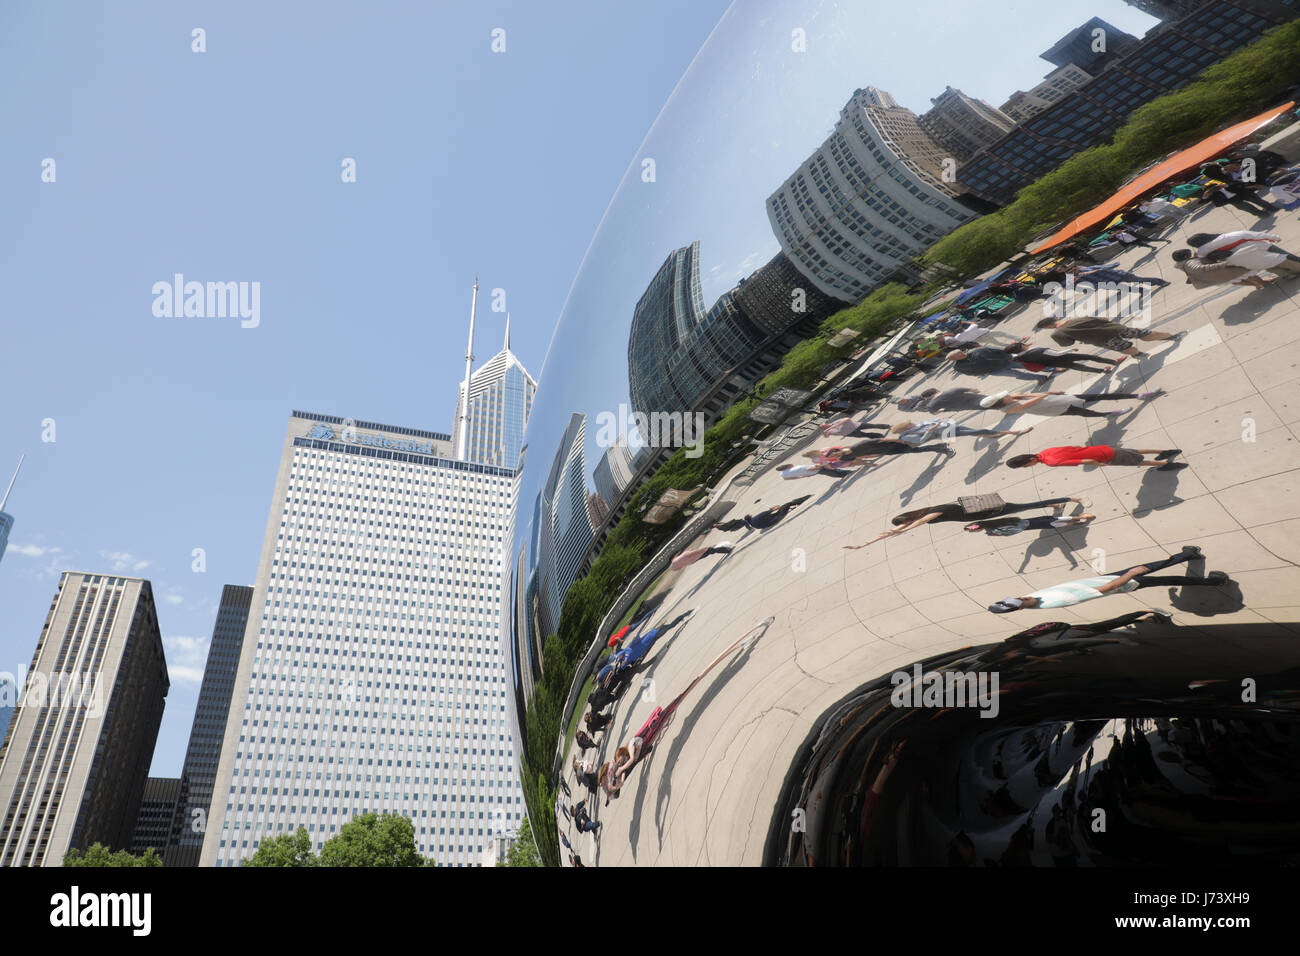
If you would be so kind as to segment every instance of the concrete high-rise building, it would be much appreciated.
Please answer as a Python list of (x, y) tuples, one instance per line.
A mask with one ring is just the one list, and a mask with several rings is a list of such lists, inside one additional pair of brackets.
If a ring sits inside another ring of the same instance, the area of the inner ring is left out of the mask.
[(604, 519), (609, 513), (609, 505), (598, 492), (587, 493), (586, 502), (586, 507), (588, 520), (593, 532), (601, 525)]
[(1105, 68), (1137, 46), (1140, 39), (1097, 17), (1093, 17), (1061, 38), (1039, 56), (1058, 68), (1068, 64), (1075, 64), (1094, 76), (1099, 75)]
[(3, 497), (0, 497), (0, 560), (2, 560), (6, 549), (10, 532), (13, 526), (14, 520), (12, 516), (4, 510), (25, 457), (21, 455), (18, 465), (10, 481)]
[(856, 303), (872, 290), (906, 269), (911, 259), (954, 228), (975, 217), (974, 211), (955, 199), (953, 158), (922, 129), (915, 114), (897, 104), (889, 94), (871, 87), (856, 90), (842, 111), (833, 133), (767, 201), (768, 216), (784, 254), (823, 294)]
[(620, 436), (617, 442), (607, 448), (594, 469), (593, 478), (597, 491), (606, 502), (611, 504), (618, 501), (636, 473), (635, 459), (637, 455), (629, 447), (626, 436)]
[(167, 866), (198, 866), (211, 805), (239, 662), (254, 591), (250, 586), (224, 585), (221, 595), (180, 780), (176, 811), (176, 838), (167, 848), (164, 861)]
[(467, 417), (463, 410), (464, 385), (459, 389), (452, 441), (459, 450), (464, 431), (464, 460), (516, 469), (523, 446), (524, 428), (529, 416), (538, 384), (510, 349), (509, 318), (507, 314), (503, 349), (469, 377), (470, 408)]
[(306, 828), (317, 850), (349, 820), (365, 812), (400, 814), (411, 819), (419, 852), (443, 864), (473, 865), (491, 834), (519, 825), (523, 811), (506, 710), (507, 674), (498, 637), (503, 613), (502, 565), (516, 478), (512, 469), (457, 460), (448, 434), (295, 411), (288, 423), (224, 735), (201, 860), (202, 865), (233, 866), (254, 853), (262, 840)]
[(66, 852), (100, 843), (114, 850), (131, 848), (169, 683), (151, 582), (138, 578), (67, 571), (63, 572), (0, 752), (0, 866), (60, 866)]
[(1028, 91), (1017, 91), (1001, 106), (1001, 111), (1018, 123), (1032, 117), (1089, 81), (1093, 76), (1075, 64), (1067, 63), (1047, 75), (1045, 79)]
[(918, 124), (939, 146), (958, 162), (964, 161), (980, 149), (994, 142), (1011, 129), (1016, 122), (998, 109), (983, 101), (967, 95), (949, 85), (941, 95), (931, 100), (932, 109), (918, 117)]
[(753, 322), (735, 302), (735, 289), (722, 294), (710, 309), (704, 309), (700, 275), (700, 245), (698, 240), (668, 255), (634, 308), (628, 344), (629, 393), (633, 410), (647, 414), (683, 414), (693, 411), (716, 384), (751, 358), (772, 337)]
[(556, 451), (548, 478), (540, 497), (540, 558), (539, 565), (543, 630), (545, 636), (554, 633), (559, 621), (564, 597), (578, 574), (582, 560), (594, 534), (586, 514), (585, 458), (584, 454), (586, 415), (574, 412)]
[(151, 848), (163, 859), (169, 846), (176, 845), (180, 818), (177, 812), (182, 790), (180, 778), (168, 778), (148, 777), (143, 793), (130, 852), (139, 855)]

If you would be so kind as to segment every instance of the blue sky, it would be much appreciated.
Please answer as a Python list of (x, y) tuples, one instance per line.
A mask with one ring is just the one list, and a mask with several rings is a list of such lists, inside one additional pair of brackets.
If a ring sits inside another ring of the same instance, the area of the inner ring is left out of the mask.
[[(683, 81), (683, 75), (728, 5), (718, 0), (659, 0), (654, 5), (556, 0), (552, 3), (8, 3), (0, 6), (0, 223), (0, 278), (8, 296), (0, 393), (0, 473), (28, 454), (8, 509), (17, 520), (0, 573), (0, 672), (27, 665), (61, 569), (137, 574), (153, 580), (173, 681), (152, 772), (179, 773), (220, 586), (253, 583), (283, 432), (292, 408), (449, 431), (463, 355), (471, 281), (480, 275), (480, 361), (497, 349), (505, 317), (487, 309), (490, 290), (505, 288), (515, 351), (541, 382), (538, 408), (595, 410), (622, 399), (610, 385), (574, 390), (575, 369), (541, 364), (585, 253), (618, 268), (619, 293), (574, 289), (575, 330), (603, 306), (633, 300), (670, 248), (701, 237), (708, 301), (775, 248), (761, 200), (825, 136), (854, 86), (878, 85), (918, 112), (948, 83), (996, 103), (1050, 71), (1036, 54), (1093, 13), (1139, 33), (1154, 22), (1117, 0), (1044, 5), (924, 0), (908, 3), (741, 0)], [(156, 318), (151, 286), (180, 272), (189, 280), (260, 282), (260, 325), (241, 329), (238, 319)], [(645, 147), (656, 151), (662, 191), (638, 196), (635, 213), (610, 200)], [(656, 224), (622, 261), (601, 248), (651, 220)], [(800, 62), (787, 57), (791, 28), (802, 25), (818, 40)], [(356, 159), (357, 183), (339, 181), (343, 158)], [(192, 28), (206, 30), (206, 53), (191, 52)], [(205, 549), (207, 573), (191, 572), (192, 549)], [(491, 30), (505, 29), (506, 52), (491, 52)], [(616, 347), (601, 356), (626, 382)], [(40, 181), (44, 159), (55, 160), (56, 182)], [(42, 442), (43, 420), (54, 419), (55, 442)], [(548, 423), (529, 435), (545, 446)]]

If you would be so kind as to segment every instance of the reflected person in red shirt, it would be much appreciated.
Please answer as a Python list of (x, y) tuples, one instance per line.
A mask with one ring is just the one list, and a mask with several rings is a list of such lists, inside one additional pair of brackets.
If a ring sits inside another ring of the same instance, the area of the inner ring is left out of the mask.
[[(1186, 467), (1186, 463), (1175, 462), (1171, 460), (1181, 453), (1181, 449), (1150, 450), (1119, 448), (1107, 445), (1089, 446), (1060, 446), (1047, 448), (1036, 454), (1016, 455), (1005, 463), (1011, 468), (1026, 468), (1041, 464), (1054, 467), (1087, 465), (1100, 466), (1104, 465), (1155, 467), (1167, 471), (1179, 470)], [(1147, 455), (1155, 456), (1148, 461)]]

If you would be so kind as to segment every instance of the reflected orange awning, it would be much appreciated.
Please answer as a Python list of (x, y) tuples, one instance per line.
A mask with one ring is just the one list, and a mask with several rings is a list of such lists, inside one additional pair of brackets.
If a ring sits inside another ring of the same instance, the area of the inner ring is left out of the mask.
[(1197, 167), (1228, 149), (1234, 143), (1248, 136), (1256, 130), (1294, 107), (1295, 102), (1289, 102), (1227, 128), (1168, 158), (1122, 188), (1106, 201), (1076, 218), (1031, 251), (1036, 254), (1067, 241), (1076, 235), (1109, 218), (1164, 181), (1189, 168)]

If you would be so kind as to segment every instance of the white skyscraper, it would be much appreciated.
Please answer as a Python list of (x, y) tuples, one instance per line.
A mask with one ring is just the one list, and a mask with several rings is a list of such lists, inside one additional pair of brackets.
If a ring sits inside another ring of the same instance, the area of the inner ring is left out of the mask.
[(464, 385), (459, 389), (452, 442), (462, 460), (516, 468), (523, 443), (524, 430), (538, 385), (510, 349), (509, 318), (507, 314), (504, 346), (502, 350), (469, 376), (470, 407), (468, 416), (464, 410)]
[(515, 478), (513, 469), (455, 459), (451, 435), (295, 411), (289, 421), (226, 728), (201, 865), (236, 866), (265, 839), (307, 828), (316, 850), (354, 816), (370, 811), (402, 814), (413, 822), (418, 850), (444, 864), (473, 865), (496, 833), (517, 830), (523, 811), (506, 711), (507, 673), (497, 634), (504, 614), (502, 580)]

